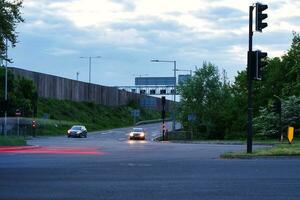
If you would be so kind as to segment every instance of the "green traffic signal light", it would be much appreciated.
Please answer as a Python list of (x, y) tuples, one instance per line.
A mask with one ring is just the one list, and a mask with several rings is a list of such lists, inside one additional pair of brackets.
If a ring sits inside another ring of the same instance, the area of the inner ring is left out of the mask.
[(263, 4), (259, 3), (256, 3), (256, 31), (262, 32), (262, 29), (266, 28), (269, 25), (266, 23), (262, 21), (268, 17), (268, 15), (262, 12), (267, 9), (268, 9), (268, 5)]

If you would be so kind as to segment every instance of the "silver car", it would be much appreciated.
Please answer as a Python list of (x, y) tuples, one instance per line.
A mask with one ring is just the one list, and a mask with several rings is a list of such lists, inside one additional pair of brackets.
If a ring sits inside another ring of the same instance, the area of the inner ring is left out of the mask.
[(79, 125), (75, 125), (71, 127), (72, 128), (68, 130), (67, 133), (67, 137), (82, 137), (86, 138), (87, 136), (87, 130), (85, 126)]

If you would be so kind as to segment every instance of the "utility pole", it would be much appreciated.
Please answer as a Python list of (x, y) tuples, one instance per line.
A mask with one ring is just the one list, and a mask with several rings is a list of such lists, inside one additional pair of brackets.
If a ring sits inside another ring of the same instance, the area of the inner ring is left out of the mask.
[(173, 68), (174, 74), (174, 84), (173, 101), (173, 105), (172, 110), (173, 110), (172, 114), (173, 116), (172, 131), (175, 132), (176, 128), (176, 118), (175, 113), (176, 113), (175, 109), (176, 111), (176, 86), (177, 82), (176, 71), (177, 71), (176, 66), (176, 61), (166, 60), (151, 60), (151, 62), (164, 62), (173, 63), (174, 69)]
[(94, 57), (91, 56), (87, 57), (79, 57), (83, 59), (88, 59), (89, 61), (89, 83), (91, 83), (91, 71), (92, 63), (92, 59), (98, 59), (102, 57), (100, 56), (96, 56)]
[(76, 73), (76, 79), (78, 82), (79, 78), (79, 74), (81, 73), (77, 72)]
[(6, 38), (6, 57), (5, 74), (5, 106), (4, 123), (4, 135), (7, 136), (7, 115), (8, 99), (8, 90), (7, 92), (8, 88), (8, 68), (7, 70), (8, 66), (8, 39)]

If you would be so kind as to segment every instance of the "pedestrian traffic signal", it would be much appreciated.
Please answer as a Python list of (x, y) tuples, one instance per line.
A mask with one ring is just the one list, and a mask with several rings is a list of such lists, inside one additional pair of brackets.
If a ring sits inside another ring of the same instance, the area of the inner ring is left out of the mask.
[(268, 8), (268, 5), (263, 4), (259, 3), (256, 3), (256, 31), (262, 32), (262, 29), (266, 28), (269, 25), (266, 23), (262, 21), (268, 17), (268, 15), (262, 12)]

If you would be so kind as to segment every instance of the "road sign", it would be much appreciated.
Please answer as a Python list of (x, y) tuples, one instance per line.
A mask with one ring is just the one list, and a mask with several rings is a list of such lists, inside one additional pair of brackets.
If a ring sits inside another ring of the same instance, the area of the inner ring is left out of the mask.
[(188, 121), (196, 121), (196, 114), (195, 113), (192, 113), (188, 114)]
[(140, 110), (136, 109), (135, 109), (131, 111), (131, 115), (134, 117), (139, 117), (140, 115)]
[(292, 143), (294, 135), (294, 127), (289, 126), (288, 129), (288, 138), (290, 145)]

